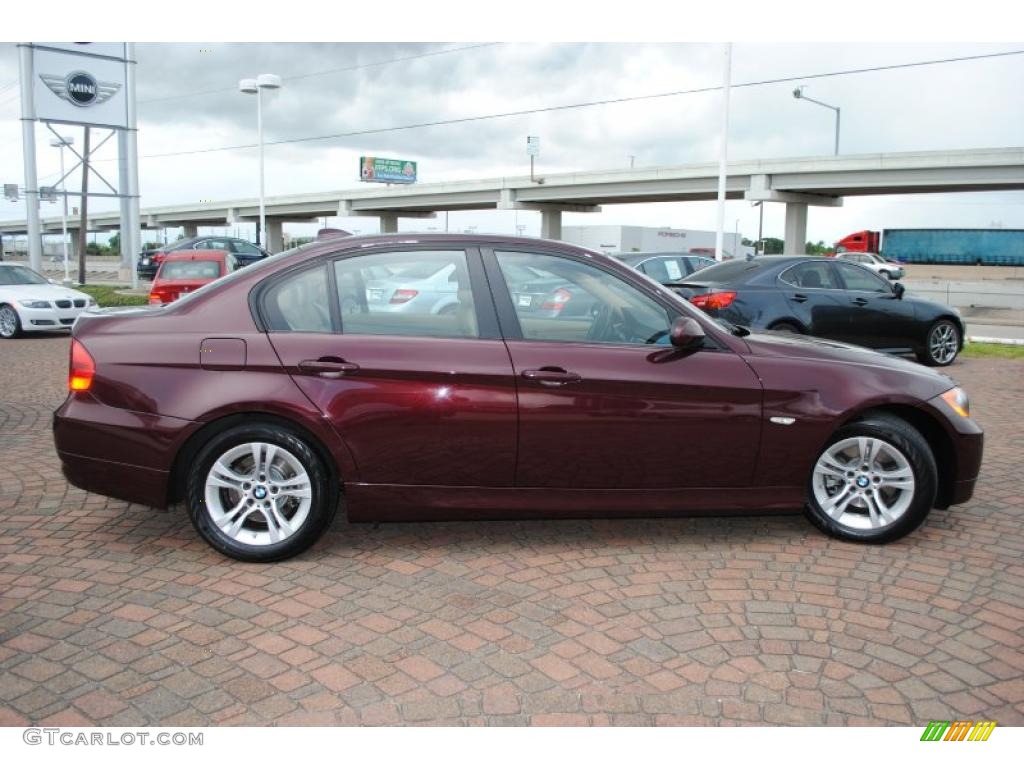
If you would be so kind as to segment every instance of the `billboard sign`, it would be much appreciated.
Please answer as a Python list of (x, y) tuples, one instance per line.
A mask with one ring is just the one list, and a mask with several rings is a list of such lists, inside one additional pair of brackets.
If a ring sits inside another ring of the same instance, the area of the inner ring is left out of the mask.
[(79, 52), (71, 52), (35, 47), (33, 53), (33, 90), (36, 118), (47, 122), (117, 128), (127, 128), (126, 67), (125, 61)]
[(413, 161), (363, 156), (360, 160), (360, 181), (369, 182), (411, 184), (417, 182), (417, 163)]

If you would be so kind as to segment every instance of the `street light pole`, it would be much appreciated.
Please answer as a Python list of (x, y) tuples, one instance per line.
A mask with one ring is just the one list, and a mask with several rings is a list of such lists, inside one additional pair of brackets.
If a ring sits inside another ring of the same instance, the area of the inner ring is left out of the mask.
[(64, 156), (64, 148), (73, 144), (73, 137), (67, 136), (62, 136), (50, 139), (50, 145), (59, 148), (60, 156), (61, 190), (63, 198), (62, 213), (62, 234), (64, 277), (64, 284), (69, 285), (70, 283), (68, 244), (67, 235), (67, 219), (68, 209), (66, 187)]
[(835, 113), (835, 128), (834, 151), (835, 156), (839, 154), (840, 138), (840, 113), (841, 111), (839, 107), (833, 106), (804, 95), (805, 86), (801, 86), (793, 90), (793, 95), (795, 99), (802, 99), (834, 111)]
[(239, 81), (239, 91), (248, 94), (255, 94), (257, 98), (257, 123), (259, 154), (259, 221), (256, 240), (257, 245), (263, 245), (266, 238), (264, 171), (264, 148), (262, 106), (262, 94), (264, 90), (272, 90), (281, 88), (281, 78), (273, 74), (262, 74), (255, 78), (247, 78)]

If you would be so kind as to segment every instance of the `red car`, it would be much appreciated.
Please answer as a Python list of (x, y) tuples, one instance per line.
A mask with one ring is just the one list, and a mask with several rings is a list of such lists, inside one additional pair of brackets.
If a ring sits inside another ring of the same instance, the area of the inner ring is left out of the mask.
[(234, 256), (226, 251), (214, 250), (188, 250), (168, 253), (161, 262), (149, 294), (149, 304), (167, 304), (176, 300), (183, 294), (189, 293), (236, 270), (239, 266)]
[[(706, 511), (743, 514), (804, 509), (819, 528), (846, 540), (886, 542), (914, 530), (934, 506), (944, 508), (971, 498), (982, 457), (982, 430), (970, 417), (967, 396), (947, 376), (907, 361), (853, 346), (784, 334), (756, 334), (714, 319), (615, 259), (563, 243), (502, 237), (439, 234), (332, 238), (271, 257), (161, 307), (89, 311), (73, 327), (68, 400), (55, 412), (53, 433), (66, 478), (80, 488), (158, 507), (183, 499), (197, 531), (218, 551), (241, 560), (266, 561), (292, 556), (310, 546), (329, 525), (343, 494), (349, 521), (654, 515)], [(393, 312), (366, 287), (384, 275), (398, 275), (411, 258), (446, 266), (458, 305), (451, 312)], [(522, 272), (550, 274), (592, 301), (593, 313), (538, 317), (515, 301)]]

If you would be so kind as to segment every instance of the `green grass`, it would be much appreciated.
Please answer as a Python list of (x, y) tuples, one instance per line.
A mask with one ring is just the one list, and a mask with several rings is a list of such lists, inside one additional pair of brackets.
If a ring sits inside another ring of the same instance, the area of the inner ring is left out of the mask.
[(962, 353), (963, 357), (976, 358), (992, 358), (1015, 359), (1024, 359), (1024, 345), (1016, 345), (972, 342), (968, 342), (964, 347)]
[(74, 288), (88, 294), (94, 298), (101, 307), (125, 306), (144, 305), (148, 303), (146, 295), (122, 295), (115, 291), (126, 290), (130, 286), (90, 285), (79, 285)]

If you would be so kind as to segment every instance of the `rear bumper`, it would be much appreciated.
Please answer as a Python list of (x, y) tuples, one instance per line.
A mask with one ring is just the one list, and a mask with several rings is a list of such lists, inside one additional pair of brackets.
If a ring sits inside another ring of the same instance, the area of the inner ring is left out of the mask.
[(195, 425), (190, 421), (105, 406), (88, 393), (74, 393), (53, 415), (54, 440), (64, 475), (70, 484), (87, 491), (160, 508), (167, 506), (173, 459), (185, 435)]

